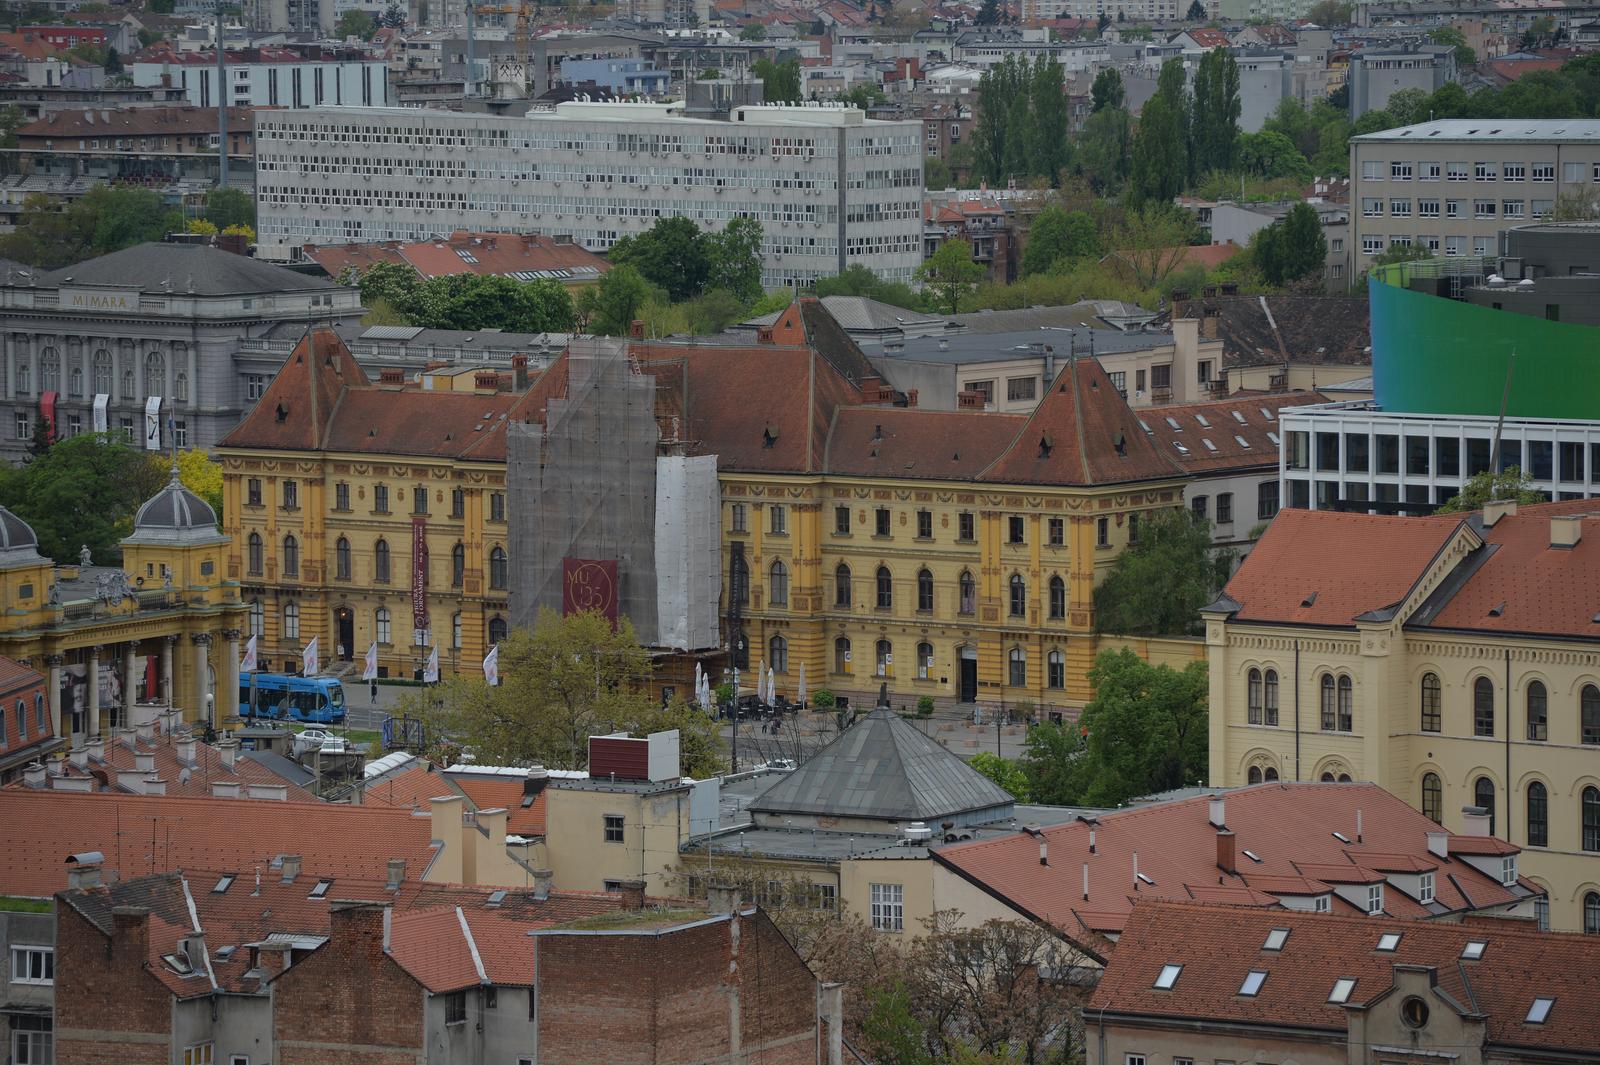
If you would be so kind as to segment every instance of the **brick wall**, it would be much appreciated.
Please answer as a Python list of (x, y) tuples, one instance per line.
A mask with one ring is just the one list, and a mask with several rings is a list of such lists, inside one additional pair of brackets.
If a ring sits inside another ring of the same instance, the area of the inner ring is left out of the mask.
[[(57, 904), (55, 971), (56, 1061), (77, 1065), (167, 1065), (171, 1020), (171, 995), (164, 986), (144, 969), (148, 955), (149, 915), (122, 911), (115, 913), (116, 933), (111, 939), (69, 905)], [(138, 1037), (160, 1036), (157, 1042), (139, 1042)]]
[(424, 1059), (424, 1012), (422, 987), (383, 952), (383, 907), (351, 906), (332, 910), (330, 942), (290, 968), (273, 983), (276, 1065), (400, 1065)]

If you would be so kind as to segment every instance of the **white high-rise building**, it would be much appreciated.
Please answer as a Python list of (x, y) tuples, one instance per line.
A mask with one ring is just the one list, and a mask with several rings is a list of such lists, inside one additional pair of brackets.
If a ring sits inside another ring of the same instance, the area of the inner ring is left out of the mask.
[(589, 250), (604, 251), (624, 236), (641, 232), (663, 217), (683, 216), (716, 230), (735, 217), (754, 217), (764, 226), (764, 284), (770, 287), (808, 282), (860, 264), (889, 280), (910, 281), (921, 260), (922, 134), (920, 121), (874, 121), (852, 107), (753, 105), (690, 114), (682, 104), (573, 102), (509, 117), (407, 109), (335, 108), (256, 113), (259, 243), (263, 258), (294, 259), (303, 244), (425, 239), (458, 230), (567, 234)]

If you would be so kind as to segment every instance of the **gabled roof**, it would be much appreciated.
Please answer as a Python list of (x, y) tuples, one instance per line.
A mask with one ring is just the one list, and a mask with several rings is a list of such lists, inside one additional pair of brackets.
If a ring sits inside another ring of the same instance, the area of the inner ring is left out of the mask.
[(1007, 450), (982, 473), (981, 480), (1000, 483), (1093, 486), (1180, 478), (1186, 476), (1174, 458), (1162, 453), (1142, 430), (1138, 419), (1096, 359), (1069, 359)]
[(1325, 397), (1313, 391), (1281, 394), (1236, 396), (1225, 400), (1141, 409), (1137, 414), (1142, 426), (1163, 452), (1173, 457), (1186, 471), (1199, 475), (1264, 467), (1277, 468), (1280, 448), (1278, 414), (1282, 408), (1325, 402)]
[(899, 822), (912, 821), (936, 822), (943, 817), (994, 812), (986, 821), (1010, 815), (1014, 797), (889, 709), (876, 709), (762, 793), (750, 806), (752, 814), (802, 814)]
[(825, 472), (845, 476), (970, 480), (977, 477), (1012, 445), (1027, 420), (1026, 416), (966, 411), (939, 411), (910, 408), (839, 407), (828, 439)]
[(1318, 365), (1368, 366), (1372, 362), (1368, 301), (1363, 297), (1292, 295), (1226, 296), (1197, 298), (1173, 303), (1171, 317), (1199, 318), (1213, 313), (1218, 319), (1217, 337), (1224, 343), (1224, 367), (1274, 365), (1289, 362)]
[(37, 288), (54, 288), (65, 284), (139, 287), (142, 292), (153, 294), (192, 294), (206, 296), (287, 292), (335, 288), (333, 282), (210, 246), (194, 244), (144, 243), (46, 273), (37, 279)]
[[(1581, 935), (1537, 931), (1524, 921), (1424, 922), (1148, 900), (1136, 904), (1085, 1012), (1122, 1014), (1327, 1030), (1342, 1045), (1351, 1020), (1345, 1007), (1328, 1001), (1338, 978), (1355, 981), (1347, 1004), (1354, 1009), (1371, 1006), (1394, 986), (1397, 965), (1432, 968), (1444, 997), (1433, 1006), (1484, 1015), (1489, 1045), (1484, 1056), (1499, 1059), (1492, 1046), (1563, 1050), (1588, 1060), (1600, 1044), (1600, 1011), (1592, 1007), (1600, 985), (1595, 975), (1593, 939)], [(1527, 1024), (1530, 1007), (1538, 996), (1555, 1000), (1544, 1023)], [(1237, 993), (1251, 970), (1268, 973), (1257, 995), (1245, 998)], [(1183, 966), (1170, 991), (1152, 986), (1166, 965)], [(1278, 951), (1261, 949), (1273, 929), (1289, 931)], [(1468, 942), (1485, 943), (1481, 961), (1461, 958)], [(1399, 933), (1394, 951), (1376, 951), (1379, 935)], [(1424, 1053), (1443, 1049), (1423, 1034), (1416, 1045)]]

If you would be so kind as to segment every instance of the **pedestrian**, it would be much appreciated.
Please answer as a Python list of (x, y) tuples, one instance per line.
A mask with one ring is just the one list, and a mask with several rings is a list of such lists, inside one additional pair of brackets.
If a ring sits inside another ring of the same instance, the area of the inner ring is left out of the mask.
[(369, 689), (370, 701), (376, 706), (378, 696), (377, 677), (369, 678)]

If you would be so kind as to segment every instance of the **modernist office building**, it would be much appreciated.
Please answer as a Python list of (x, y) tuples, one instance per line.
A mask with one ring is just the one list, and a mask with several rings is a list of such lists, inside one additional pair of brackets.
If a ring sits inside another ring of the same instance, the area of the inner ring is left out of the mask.
[(683, 216), (714, 230), (739, 217), (754, 217), (763, 225), (766, 287), (809, 282), (860, 263), (888, 279), (909, 281), (921, 260), (922, 135), (920, 121), (874, 121), (852, 107), (793, 106), (570, 102), (510, 117), (417, 110), (329, 108), (259, 113), (256, 125), (260, 254), (287, 260), (304, 244), (423, 239), (457, 230), (567, 234), (589, 250), (601, 251), (667, 217)]

